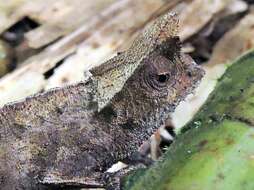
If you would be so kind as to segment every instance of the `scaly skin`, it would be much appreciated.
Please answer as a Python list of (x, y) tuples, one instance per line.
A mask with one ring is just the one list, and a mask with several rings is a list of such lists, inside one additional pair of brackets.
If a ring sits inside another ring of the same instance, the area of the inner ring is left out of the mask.
[(144, 31), (134, 42), (131, 48), (91, 71), (93, 75), (89, 80), (69, 87), (56, 89), (45, 93), (30, 97), (21, 102), (7, 105), (0, 110), (0, 177), (1, 189), (48, 189), (47, 185), (68, 185), (88, 187), (102, 187), (107, 186), (102, 179), (105, 172), (115, 162), (129, 158), (138, 148), (154, 131), (162, 125), (169, 113), (173, 111), (178, 103), (186, 97), (191, 92), (203, 75), (203, 71), (187, 56), (180, 53), (180, 43), (177, 35), (178, 21), (175, 16), (168, 14), (158, 20)]

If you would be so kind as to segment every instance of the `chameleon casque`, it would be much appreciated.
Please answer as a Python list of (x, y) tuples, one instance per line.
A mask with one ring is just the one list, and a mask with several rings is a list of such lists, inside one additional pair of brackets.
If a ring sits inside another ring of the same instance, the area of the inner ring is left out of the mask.
[(100, 66), (90, 71), (92, 75), (88, 80), (67, 87), (54, 89), (44, 93), (29, 97), (23, 101), (7, 105), (0, 109), (0, 186), (1, 190), (46, 189), (53, 187), (75, 186), (82, 187), (102, 187), (109, 188), (103, 177), (110, 166), (118, 161), (128, 161), (144, 141), (148, 139), (152, 133), (162, 125), (169, 113), (173, 111), (178, 103), (191, 93), (204, 74), (203, 70), (195, 64), (191, 58), (180, 52), (181, 44), (178, 35), (178, 20), (176, 16), (168, 13), (155, 21), (140, 34), (128, 50), (119, 54)]

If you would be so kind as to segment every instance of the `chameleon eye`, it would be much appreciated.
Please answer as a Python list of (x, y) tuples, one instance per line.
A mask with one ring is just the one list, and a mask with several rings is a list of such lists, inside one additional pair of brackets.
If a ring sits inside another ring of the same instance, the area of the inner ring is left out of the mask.
[(157, 75), (157, 77), (156, 77), (158, 82), (160, 83), (164, 83), (168, 81), (169, 79), (169, 74), (159, 74), (161, 75)]

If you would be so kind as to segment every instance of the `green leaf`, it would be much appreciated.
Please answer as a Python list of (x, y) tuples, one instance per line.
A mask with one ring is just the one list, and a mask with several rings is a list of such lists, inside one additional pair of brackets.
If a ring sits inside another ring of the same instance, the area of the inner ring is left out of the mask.
[(128, 186), (124, 189), (139, 190), (210, 190), (254, 190), (254, 51), (251, 51), (240, 58), (230, 67), (219, 81), (215, 89), (206, 103), (192, 121), (186, 126), (176, 140), (170, 147), (163, 158), (145, 172), (140, 172), (133, 176), (132, 181), (126, 179)]

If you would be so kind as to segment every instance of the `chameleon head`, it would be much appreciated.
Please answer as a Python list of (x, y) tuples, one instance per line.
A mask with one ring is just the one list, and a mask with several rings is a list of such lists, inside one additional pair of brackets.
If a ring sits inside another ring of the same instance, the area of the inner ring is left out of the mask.
[(177, 35), (179, 26), (177, 16), (169, 13), (158, 19), (152, 24), (147, 27), (134, 41), (132, 45), (127, 51), (122, 53), (105, 63), (101, 66), (92, 71), (94, 77), (97, 82), (97, 93), (96, 100), (98, 103), (98, 110), (112, 113), (114, 122), (126, 124), (124, 123), (129, 122), (144, 125), (154, 125), (165, 118), (169, 112), (173, 111), (177, 104), (189, 94), (200, 80), (204, 73), (202, 69), (196, 65), (190, 57), (181, 53), (181, 45), (179, 37)]
[(121, 91), (114, 96), (113, 102), (116, 113), (122, 118), (124, 122), (132, 120), (135, 123), (142, 123), (148, 125), (148, 123), (163, 121), (168, 114), (174, 110), (178, 103), (191, 93), (201, 79), (204, 74), (203, 70), (197, 65), (195, 63), (190, 56), (180, 53), (180, 48), (179, 46), (180, 42), (178, 37), (175, 37), (168, 40), (156, 47), (154, 49), (142, 62), (132, 75), (126, 82)]

